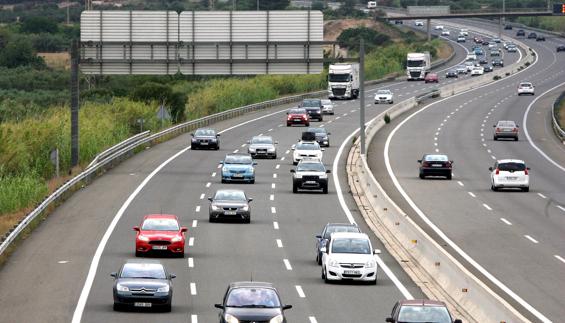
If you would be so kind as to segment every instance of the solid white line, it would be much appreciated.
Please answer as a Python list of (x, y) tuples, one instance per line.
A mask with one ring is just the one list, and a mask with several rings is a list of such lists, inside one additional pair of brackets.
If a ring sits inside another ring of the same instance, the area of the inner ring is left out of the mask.
[(191, 281), (190, 286), (191, 295), (197, 295), (196, 285), (193, 281), (192, 283)]
[(274, 189), (275, 189), (275, 183), (271, 183), (271, 188)]
[(508, 225), (512, 225), (512, 223), (504, 218), (500, 218), (501, 221)]
[(564, 263), (565, 263), (565, 258), (562, 257), (558, 255), (554, 255), (554, 257)]
[(300, 298), (304, 298), (306, 297), (304, 292), (301, 286), (300, 285), (296, 285), (295, 287)]
[(309, 319), (310, 323), (318, 323), (315, 317), (313, 316), (309, 316)]
[(288, 259), (283, 259), (284, 264), (287, 270), (290, 270), (288, 271), (292, 270), (292, 267)]
[(276, 214), (276, 208), (275, 207), (271, 207), (271, 213)]
[(557, 204), (557, 208), (561, 209), (559, 210), (565, 211), (565, 207), (558, 205)]
[(467, 193), (471, 196), (471, 197), (476, 198), (476, 195), (474, 193), (470, 192)]
[(492, 208), (486, 204), (484, 203), (482, 204), (487, 210), (492, 211)]
[(276, 239), (277, 247), (279, 248), (283, 248), (283, 245), (281, 239)]
[(279, 169), (280, 168), (280, 164), (277, 164), (275, 167), (275, 169)]
[(460, 181), (456, 182), (459, 183), (457, 184), (463, 187), (465, 185)]
[(200, 196), (201, 201), (203, 198), (204, 200), (205, 195), (203, 192)]
[(188, 266), (189, 268), (193, 268), (194, 266), (194, 260), (191, 256), (189, 259), (188, 257)]
[(548, 198), (547, 197), (541, 193), (537, 193), (537, 195), (544, 199)]
[(536, 244), (540, 243), (539, 242), (530, 236), (529, 235), (525, 235), (523, 236), (532, 242)]
[(341, 118), (341, 117), (338, 116), (334, 119), (337, 120)]
[(274, 221), (273, 224), (274, 229), (277, 230), (279, 229), (279, 225), (277, 221)]
[(197, 227), (198, 222), (199, 221), (195, 219), (194, 221), (193, 219), (192, 226), (193, 228)]
[(211, 186), (211, 182), (208, 182), (206, 185), (207, 189), (208, 188)]
[(269, 198), (272, 202), (274, 199), (274, 194), (270, 194), (270, 198)]
[(200, 206), (196, 206), (195, 211), (196, 212), (200, 212)]
[(194, 237), (190, 237), (189, 240), (189, 246), (193, 246), (194, 244)]

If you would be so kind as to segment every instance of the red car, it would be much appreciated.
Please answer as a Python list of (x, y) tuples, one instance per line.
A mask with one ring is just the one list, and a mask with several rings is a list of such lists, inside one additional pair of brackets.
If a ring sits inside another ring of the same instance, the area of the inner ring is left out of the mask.
[(447, 308), (445, 303), (441, 301), (431, 300), (416, 299), (414, 300), (402, 300), (397, 302), (393, 308), (390, 317), (386, 318), (386, 322), (394, 323), (405, 322), (429, 322), (452, 323), (462, 323), (461, 319), (453, 319)]
[(424, 79), (425, 83), (433, 82), (438, 83), (439, 83), (439, 78), (437, 74), (435, 73), (428, 73), (425, 77)]
[(140, 226), (136, 226), (132, 229), (137, 232), (136, 237), (135, 253), (136, 257), (152, 252), (169, 252), (181, 258), (184, 257), (186, 227), (180, 227), (177, 216), (173, 215), (159, 214), (153, 214), (145, 216)]
[(291, 108), (287, 113), (287, 119), (286, 123), (287, 127), (292, 125), (295, 124), (300, 124), (304, 125), (308, 127), (310, 124), (310, 119), (308, 114), (306, 110), (302, 108)]

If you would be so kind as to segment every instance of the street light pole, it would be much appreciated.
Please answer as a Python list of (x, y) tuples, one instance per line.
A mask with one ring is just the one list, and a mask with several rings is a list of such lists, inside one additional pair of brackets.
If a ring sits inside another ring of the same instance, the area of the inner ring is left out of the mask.
[(363, 38), (360, 39), (359, 66), (359, 92), (360, 114), (360, 131), (361, 145), (360, 154), (365, 156), (365, 97), (364, 82), (365, 80), (364, 65), (365, 47)]

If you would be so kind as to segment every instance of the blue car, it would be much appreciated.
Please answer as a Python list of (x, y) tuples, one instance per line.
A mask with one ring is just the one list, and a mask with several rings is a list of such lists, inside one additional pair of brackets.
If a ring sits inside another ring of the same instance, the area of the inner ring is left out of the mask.
[(252, 160), (251, 155), (247, 154), (227, 154), (224, 159), (225, 160), (219, 162), (224, 166), (221, 169), (221, 183), (234, 182), (247, 182), (252, 184), (255, 183), (255, 171), (254, 166), (258, 164)]
[(484, 55), (484, 51), (480, 48), (478, 48), (474, 50), (475, 55), (480, 56)]

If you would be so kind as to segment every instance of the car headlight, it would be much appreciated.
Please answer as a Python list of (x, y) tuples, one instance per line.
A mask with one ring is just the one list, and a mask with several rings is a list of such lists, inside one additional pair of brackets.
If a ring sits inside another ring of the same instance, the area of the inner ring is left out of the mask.
[(242, 207), (242, 211), (249, 211), (249, 206), (247, 205)]
[(376, 265), (376, 264), (375, 260), (370, 260), (365, 263), (365, 267), (375, 267)]
[(215, 142), (218, 140), (215, 138), (210, 139), (211, 142)]
[(122, 292), (128, 292), (129, 290), (130, 289), (126, 286), (119, 284), (117, 284), (116, 289), (117, 287), (117, 291)]
[(284, 320), (283, 316), (280, 314), (272, 318), (269, 322), (270, 323), (282, 323)]
[(211, 209), (214, 211), (218, 211), (219, 209), (219, 207), (215, 205), (211, 205)]
[(330, 260), (328, 265), (331, 267), (335, 267), (339, 266), (339, 264), (337, 260)]
[(145, 236), (141, 235), (140, 236), (139, 234), (138, 239), (142, 241), (147, 241), (145, 242), (149, 241), (149, 238)]
[(225, 314), (224, 319), (226, 322), (227, 323), (239, 323), (239, 320), (232, 315), (230, 314)]
[(300, 179), (301, 179), (303, 175), (300, 173), (295, 173), (295, 178)]
[(230, 170), (226, 167), (223, 167), (222, 170), (222, 172), (227, 172)]
[(170, 287), (168, 286), (170, 285), (166, 285), (166, 286), (161, 287), (157, 289), (157, 292), (169, 292)]
[(250, 152), (254, 152), (257, 150), (254, 148), (250, 148), (252, 147), (248, 148), (248, 151)]
[(173, 242), (177, 242), (182, 241), (182, 237), (180, 236), (176, 236), (172, 238), (171, 241)]
[(271, 147), (269, 148), (268, 149), (269, 152), (274, 152), (275, 150), (275, 148), (273, 147)]

